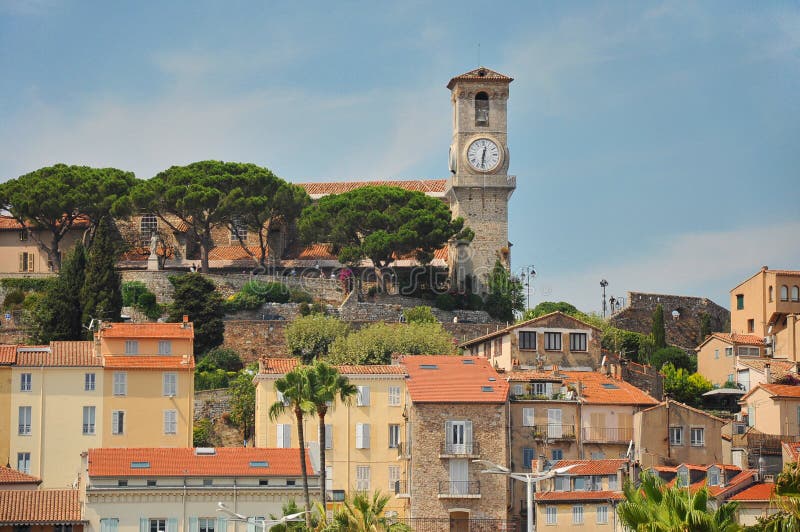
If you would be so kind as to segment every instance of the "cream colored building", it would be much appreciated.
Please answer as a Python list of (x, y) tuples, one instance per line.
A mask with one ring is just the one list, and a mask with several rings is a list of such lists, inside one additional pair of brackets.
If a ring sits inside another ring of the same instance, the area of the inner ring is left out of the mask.
[[(51, 245), (52, 236), (50, 232), (45, 230), (29, 228), (24, 228), (14, 219), (8, 216), (0, 216), (0, 273), (6, 274), (27, 275), (48, 273), (54, 271), (47, 254), (37, 243), (37, 238), (47, 245)], [(81, 239), (84, 231), (88, 228), (88, 223), (82, 219), (75, 222), (72, 229), (66, 233), (59, 243), (59, 249), (63, 257), (77, 240)]]
[[(16, 345), (0, 345), (0, 427), (10, 427), (12, 422), (11, 406), (12, 374), (12, 366), (16, 360)], [(4, 464), (12, 464), (9, 446), (10, 442), (10, 437), (4, 437), (0, 434), (0, 461), (5, 460)]]
[(748, 425), (765, 434), (792, 436), (800, 435), (800, 386), (796, 386), (772, 384), (760, 384), (748, 392), (740, 401), (743, 413), (747, 415), (747, 421)]
[(738, 357), (758, 357), (764, 355), (764, 342), (763, 337), (752, 334), (726, 333), (712, 333), (697, 348), (697, 358), (698, 372), (714, 384), (721, 387), (727, 382), (737, 383), (737, 373), (736, 362)]

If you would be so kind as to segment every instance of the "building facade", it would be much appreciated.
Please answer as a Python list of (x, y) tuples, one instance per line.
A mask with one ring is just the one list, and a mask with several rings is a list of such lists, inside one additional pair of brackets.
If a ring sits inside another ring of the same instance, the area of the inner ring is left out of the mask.
[(759, 357), (764, 355), (764, 338), (753, 334), (721, 333), (715, 333), (710, 335), (696, 348), (698, 372), (717, 386), (722, 386), (728, 383), (737, 383), (737, 357)]

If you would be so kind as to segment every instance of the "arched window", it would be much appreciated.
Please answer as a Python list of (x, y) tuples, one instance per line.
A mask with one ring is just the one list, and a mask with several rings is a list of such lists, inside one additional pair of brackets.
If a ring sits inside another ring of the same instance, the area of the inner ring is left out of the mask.
[(158, 229), (158, 222), (157, 217), (153, 214), (145, 214), (141, 216), (140, 225), (140, 235), (141, 239), (149, 241), (154, 233), (156, 233)]
[(782, 285), (780, 289), (780, 300), (783, 301), (788, 301), (789, 299), (788, 286), (786, 285)]
[(768, 300), (769, 302), (773, 302), (774, 300), (774, 291), (772, 286), (769, 286), (768, 289)]
[(800, 301), (800, 289), (797, 285), (793, 285), (791, 293), (791, 297), (792, 301), (796, 302)]
[(488, 94), (485, 92), (478, 92), (475, 97), (475, 126), (489, 126), (489, 103)]

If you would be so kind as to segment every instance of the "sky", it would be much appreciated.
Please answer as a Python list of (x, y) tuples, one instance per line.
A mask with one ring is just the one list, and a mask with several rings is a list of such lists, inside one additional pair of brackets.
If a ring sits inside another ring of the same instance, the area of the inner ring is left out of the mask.
[(513, 270), (534, 265), (532, 305), (544, 300), (567, 300), (587, 312), (601, 309), (600, 279), (608, 279), (607, 294), (624, 298), (627, 291), (703, 296), (729, 308), (729, 290), (761, 267), (800, 269), (800, 2), (498, 2), (445, 1), (285, 2), (104, 2), (53, 0), (0, 0), (0, 181), (59, 162), (123, 168), (145, 179), (170, 166), (208, 159), (257, 163), (290, 181), (445, 178), (452, 127), (448, 79), (482, 65), (513, 77), (508, 105), (510, 173), (518, 177), (509, 216)]

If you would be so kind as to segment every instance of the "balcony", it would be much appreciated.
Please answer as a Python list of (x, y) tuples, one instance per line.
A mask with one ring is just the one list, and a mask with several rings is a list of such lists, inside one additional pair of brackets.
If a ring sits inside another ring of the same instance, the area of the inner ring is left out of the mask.
[(394, 491), (396, 498), (410, 498), (410, 488), (407, 481), (397, 480), (394, 484)]
[(405, 460), (410, 459), (411, 455), (410, 450), (411, 452), (410, 446), (405, 442), (399, 442), (397, 446), (398, 455), (398, 459)]
[(575, 427), (574, 424), (541, 424), (532, 427), (533, 438), (537, 440), (546, 441), (567, 441), (576, 439)]
[(439, 457), (442, 458), (464, 457), (475, 458), (479, 458), (480, 454), (479, 442), (467, 442), (465, 443), (442, 443), (440, 448)]
[(439, 481), (438, 499), (475, 499), (480, 498), (480, 481)]
[(612, 428), (608, 427), (582, 427), (582, 436), (583, 442), (606, 443), (622, 443), (627, 444), (633, 439), (633, 428), (617, 427)]

